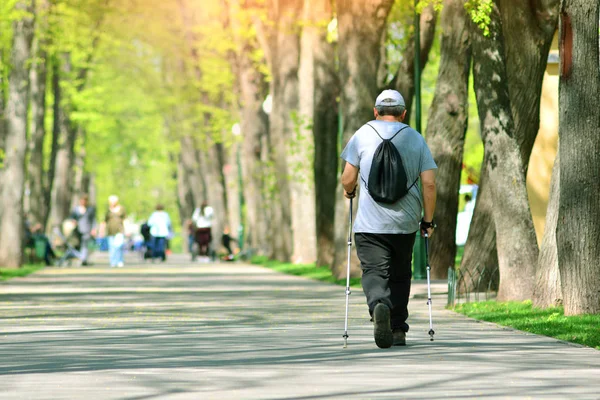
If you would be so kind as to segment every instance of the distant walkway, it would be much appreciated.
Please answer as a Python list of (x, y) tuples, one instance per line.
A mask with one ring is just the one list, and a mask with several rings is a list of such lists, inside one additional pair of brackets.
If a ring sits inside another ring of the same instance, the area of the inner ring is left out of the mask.
[[(48, 268), (32, 276), (0, 284), (0, 399), (119, 399), (130, 400), (157, 399), (388, 399), (529, 398), (600, 399), (600, 352), (563, 343), (553, 339), (502, 329), (490, 324), (476, 322), (443, 309), (446, 296), (440, 295), (434, 300), (436, 341), (429, 343), (426, 300), (421, 298), (410, 300), (411, 324), (407, 347), (382, 350), (375, 347), (362, 291), (356, 290), (352, 296), (349, 348), (343, 349), (344, 288), (280, 274), (259, 267), (237, 264), (190, 264), (187, 258), (175, 256), (166, 264), (138, 264), (115, 270), (101, 265), (85, 268)], [(413, 293), (423, 295), (426, 285), (415, 283)]]

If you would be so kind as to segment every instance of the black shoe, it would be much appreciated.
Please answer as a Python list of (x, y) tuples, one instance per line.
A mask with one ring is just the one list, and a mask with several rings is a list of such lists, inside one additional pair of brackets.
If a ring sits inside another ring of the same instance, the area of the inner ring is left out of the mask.
[(406, 344), (406, 333), (400, 329), (398, 329), (393, 331), (393, 346), (405, 346)]
[(390, 348), (393, 344), (393, 336), (391, 327), (390, 316), (390, 309), (384, 303), (380, 303), (376, 305), (373, 311), (374, 331), (374, 337), (376, 345), (380, 348)]

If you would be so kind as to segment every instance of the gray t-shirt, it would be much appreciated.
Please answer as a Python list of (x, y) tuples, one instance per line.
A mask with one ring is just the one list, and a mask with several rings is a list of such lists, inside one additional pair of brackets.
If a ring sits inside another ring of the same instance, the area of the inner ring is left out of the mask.
[[(419, 222), (421, 218), (422, 204), (421, 194), (418, 184), (414, 185), (407, 195), (394, 204), (376, 203), (365, 188), (368, 179), (372, 161), (375, 151), (382, 141), (377, 134), (371, 127), (364, 125), (351, 138), (342, 153), (341, 158), (359, 169), (359, 182), (361, 188), (357, 218), (354, 225), (354, 231), (358, 233), (403, 234), (415, 233), (419, 228)], [(414, 183), (423, 171), (438, 169), (423, 137), (414, 129), (407, 127), (398, 134), (392, 141), (400, 153), (410, 186)], [(407, 125), (398, 122), (370, 121), (370, 125), (375, 128), (382, 138), (388, 139)]]

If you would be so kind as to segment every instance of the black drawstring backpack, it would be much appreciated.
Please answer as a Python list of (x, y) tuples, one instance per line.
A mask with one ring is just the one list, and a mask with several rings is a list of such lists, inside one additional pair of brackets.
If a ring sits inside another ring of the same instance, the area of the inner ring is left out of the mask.
[(389, 139), (384, 139), (372, 125), (366, 124), (375, 131), (382, 141), (376, 149), (373, 158), (369, 174), (368, 183), (364, 182), (371, 197), (377, 202), (388, 204), (392, 204), (403, 198), (418, 181), (418, 177), (410, 187), (407, 187), (408, 183), (408, 178), (402, 160), (400, 153), (392, 141), (400, 132), (409, 126), (404, 127), (397, 132)]

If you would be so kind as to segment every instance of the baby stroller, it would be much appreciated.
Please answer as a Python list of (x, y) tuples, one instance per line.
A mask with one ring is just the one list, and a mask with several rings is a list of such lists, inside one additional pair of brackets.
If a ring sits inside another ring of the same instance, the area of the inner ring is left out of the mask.
[(63, 266), (71, 266), (72, 259), (81, 259), (82, 255), (78, 248), (80, 244), (79, 238), (76, 234), (76, 230), (72, 230), (69, 236), (65, 236), (59, 227), (53, 227), (53, 242), (55, 249), (62, 251), (62, 255), (56, 259), (55, 264), (60, 267)]
[(209, 258), (214, 260), (216, 255), (211, 245), (213, 237), (212, 238), (211, 228), (194, 228), (193, 232), (193, 236), (194, 242), (193, 242), (191, 255), (192, 257), (192, 261), (195, 261), (198, 256)]

